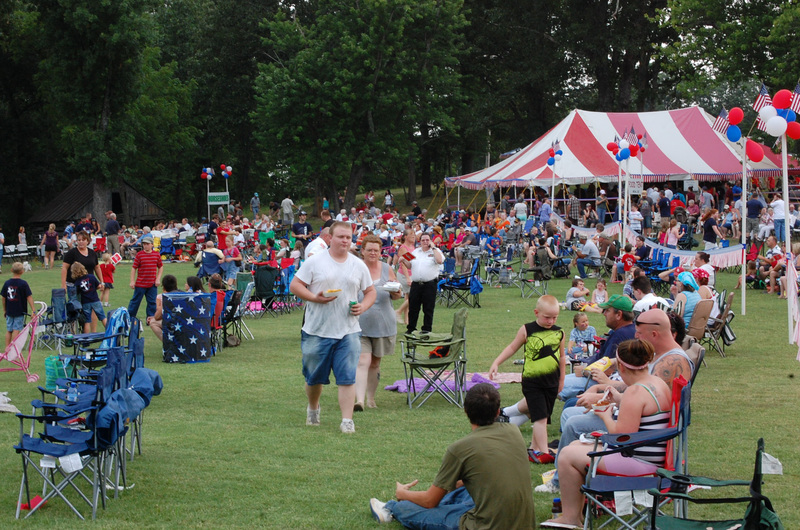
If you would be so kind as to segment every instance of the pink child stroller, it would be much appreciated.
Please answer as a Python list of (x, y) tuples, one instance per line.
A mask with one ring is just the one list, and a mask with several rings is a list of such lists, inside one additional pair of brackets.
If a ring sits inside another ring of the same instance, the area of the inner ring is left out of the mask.
[[(31, 355), (34, 343), (33, 335), (39, 318), (46, 312), (47, 306), (42, 302), (37, 302), (36, 303), (40, 308), (31, 317), (29, 322), (18, 335), (9, 345), (5, 352), (0, 354), (0, 362), (5, 361), (9, 361), (15, 367), (0, 367), (0, 372), (18, 371), (22, 371), (26, 374), (27, 382), (32, 383), (38, 381), (39, 375), (30, 372), (30, 365)], [(25, 354), (26, 344), (27, 342), (27, 355)]]

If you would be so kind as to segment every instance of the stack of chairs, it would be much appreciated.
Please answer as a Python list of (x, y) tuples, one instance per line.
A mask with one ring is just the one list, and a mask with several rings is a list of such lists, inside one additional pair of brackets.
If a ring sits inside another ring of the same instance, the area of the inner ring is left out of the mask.
[[(109, 490), (114, 490), (114, 498), (127, 489), (126, 438), (129, 429), (136, 434), (131, 437), (131, 461), (135, 442), (141, 452), (141, 416), (153, 396), (160, 394), (163, 384), (158, 373), (144, 367), (143, 338), (139, 337), (139, 320), (131, 328), (127, 346), (116, 346), (106, 351), (107, 364), (100, 369), (81, 372), (79, 379), (59, 379), (56, 384), (63, 389), (75, 382), (79, 392), (77, 401), (68, 401), (66, 390), (48, 391), (41, 387), (42, 399), (32, 401), (33, 415), (20, 414), (20, 441), (13, 448), (21, 455), (23, 471), (16, 514), (17, 519), (23, 510), (31, 510), (25, 517), (29, 517), (48, 501), (61, 499), (81, 519), (85, 518), (79, 507), (82, 501), (88, 505), (94, 520), (99, 506), (105, 508)], [(43, 480), (42, 496), (31, 497), (31, 484), (37, 473)], [(30, 429), (25, 428), (25, 422), (30, 422)]]

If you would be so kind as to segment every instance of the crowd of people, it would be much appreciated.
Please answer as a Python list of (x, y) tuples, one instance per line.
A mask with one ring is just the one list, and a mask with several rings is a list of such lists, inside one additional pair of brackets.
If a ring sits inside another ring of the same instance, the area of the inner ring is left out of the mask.
[[(502, 197), (496, 207), (437, 210), (432, 216), (413, 202), (409, 212), (400, 214), (389, 191), (379, 206), (370, 191), (361, 206), (333, 214), (327, 208), (321, 212), (322, 226), (317, 234), (289, 195), (262, 214), (257, 193), (250, 202), (254, 222), (243, 216), (239, 203), (196, 223), (172, 221), (144, 228), (121, 226), (110, 211), (102, 228), (89, 214), (60, 235), (52, 224), (41, 240), (45, 267), (52, 267), (56, 252), (62, 252), (61, 287), (80, 296), (88, 332), (102, 321), (116, 270), (109, 253), (133, 249), (128, 312), (136, 317), (142, 300), (146, 301), (146, 321), (157, 338), (162, 339), (162, 305), (158, 287), (168, 293), (179, 289), (176, 276), (166, 275), (151, 232), (166, 230), (204, 232), (209, 236), (197, 258), (208, 252), (221, 269), (209, 275), (208, 288), (219, 292), (233, 286), (237, 272), (249, 262), (291, 259), (297, 268), (289, 290), (306, 304), (300, 343), (306, 400), (306, 426), (321, 425), (320, 398), (332, 372), (337, 388), (341, 433), (355, 433), (354, 414), (375, 407), (382, 358), (395, 352), (398, 323), (414, 334), (422, 311), (421, 332), (432, 332), (437, 282), (444, 259), (453, 258), (457, 266), (479, 255), (497, 256), (511, 243), (532, 268), (540, 248), (554, 262), (579, 270), (563, 302), (548, 294), (537, 298), (533, 321), (522, 325), (487, 370), (493, 378), (503, 363), (523, 350), (521, 400), (505, 408), (492, 385), (477, 385), (468, 392), (464, 405), (472, 432), (448, 447), (436, 478), (426, 491), (414, 490), (418, 482), (396, 483), (396, 501), (369, 500), (372, 514), (381, 523), (396, 519), (408, 527), (423, 527), (433, 521), (451, 529), (470, 525), (527, 529), (535, 524), (529, 464), (556, 464), (557, 474), (535, 491), (561, 493), (563, 514), (542, 527), (577, 528), (581, 523), (581, 488), (592, 448), (580, 436), (598, 429), (610, 432), (637, 432), (666, 426), (674, 377), (691, 378), (695, 366), (683, 347), (684, 333), (699, 300), (716, 298), (715, 275), (708, 252), (698, 252), (692, 266), (663, 271), (661, 280), (673, 283), (669, 299), (656, 296), (639, 263), (649, 259), (648, 237), (672, 248), (690, 231), (702, 230), (707, 250), (716, 246), (719, 238), (737, 237), (738, 211), (747, 215), (746, 238), (767, 244), (766, 254), (753, 257), (753, 277), (768, 278), (771, 291), (783, 290), (779, 271), (781, 223), (794, 215), (778, 196), (765, 206), (757, 191), (744, 205), (736, 186), (725, 185), (721, 194), (707, 186), (695, 193), (651, 188), (630, 208), (631, 227), (640, 234), (619, 252), (603, 226), (615, 213), (604, 189), (584, 207), (573, 192), (562, 203), (563, 223), (554, 223), (555, 209), (548, 197)], [(603, 457), (599, 469), (613, 473), (646, 474), (665, 462), (664, 447), (638, 449), (631, 458)], [(16, 319), (32, 299), (16, 263), (13, 278), (2, 289), (9, 341), (20, 328)], [(614, 260), (612, 281), (624, 284), (622, 295), (611, 295), (603, 278), (587, 288), (588, 268), (600, 266), (607, 259)], [(557, 400), (564, 401), (557, 451), (547, 439), (547, 428)], [(266, 243), (245, 250), (244, 231), (272, 234)], [(601, 341), (586, 312), (602, 314), (608, 330)], [(93, 234), (109, 238), (109, 252), (99, 256), (90, 246)], [(561, 310), (576, 311), (571, 331), (555, 325)], [(183, 289), (193, 292), (206, 291), (200, 278), (189, 276)], [(525, 444), (518, 428), (532, 422), (531, 444)], [(616, 406), (586, 413), (602, 399)], [(661, 230), (653, 231), (653, 213), (659, 213)], [(759, 202), (758, 225), (749, 221), (757, 206)], [(593, 235), (573, 228), (595, 228)], [(60, 248), (60, 239), (68, 240), (66, 251)], [(406, 298), (396, 311), (392, 302)]]

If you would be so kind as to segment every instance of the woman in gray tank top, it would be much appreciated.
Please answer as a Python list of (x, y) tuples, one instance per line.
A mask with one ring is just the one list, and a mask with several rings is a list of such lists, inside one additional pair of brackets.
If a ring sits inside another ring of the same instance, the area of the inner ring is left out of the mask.
[[(391, 293), (383, 289), (384, 283), (397, 281), (394, 271), (387, 263), (381, 261), (382, 242), (376, 235), (368, 235), (362, 241), (362, 256), (374, 282), (377, 293), (376, 302), (360, 316), (361, 338), (361, 353), (356, 374), (356, 396), (355, 411), (363, 411), (365, 405), (370, 408), (376, 408), (375, 395), (378, 384), (381, 358), (385, 355), (394, 354), (397, 325), (391, 300), (401, 299), (402, 293), (400, 289)], [(364, 296), (360, 292), (359, 301)]]

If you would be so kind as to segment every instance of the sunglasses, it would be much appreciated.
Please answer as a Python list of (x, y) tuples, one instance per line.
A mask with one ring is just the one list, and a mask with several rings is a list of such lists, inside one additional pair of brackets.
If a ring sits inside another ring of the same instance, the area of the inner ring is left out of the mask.
[(662, 323), (661, 322), (652, 321), (654, 322), (647, 322), (641, 321), (641, 319), (637, 317), (638, 318), (634, 319), (634, 323), (636, 326), (643, 325), (651, 325), (658, 326)]

